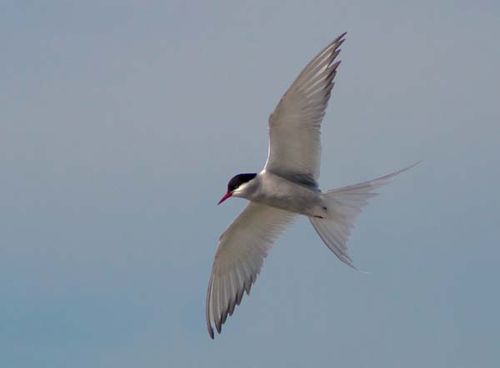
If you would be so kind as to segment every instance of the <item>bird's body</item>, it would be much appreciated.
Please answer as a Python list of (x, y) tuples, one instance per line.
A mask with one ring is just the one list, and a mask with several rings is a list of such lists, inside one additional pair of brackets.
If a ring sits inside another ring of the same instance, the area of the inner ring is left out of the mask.
[(298, 215), (306, 216), (324, 243), (341, 261), (354, 268), (352, 261), (347, 252), (347, 241), (355, 220), (369, 199), (376, 195), (375, 190), (406, 169), (366, 182), (322, 192), (318, 185), (320, 169), (320, 135), (321, 125), (332, 90), (337, 69), (340, 63), (336, 58), (344, 41), (345, 32), (327, 46), (307, 65), (284, 95), (269, 119), (269, 131), (270, 141), (268, 159), (261, 173), (248, 173), (236, 175), (229, 181), (227, 191), (218, 204), (231, 197), (245, 198), (251, 202), (220, 237), (207, 292), (206, 318), (209, 335), (214, 338), (214, 327), (219, 332), (228, 315), (232, 314), (236, 305), (240, 304), (244, 292), (248, 293), (260, 270), (264, 259), (275, 240), (290, 222)]
[(234, 194), (233, 196), (245, 198), (253, 202), (259, 203), (307, 216), (320, 217), (324, 217), (327, 208), (322, 197), (322, 193), (317, 186), (288, 179), (275, 174), (268, 170), (263, 170), (252, 180), (245, 186), (243, 192)]

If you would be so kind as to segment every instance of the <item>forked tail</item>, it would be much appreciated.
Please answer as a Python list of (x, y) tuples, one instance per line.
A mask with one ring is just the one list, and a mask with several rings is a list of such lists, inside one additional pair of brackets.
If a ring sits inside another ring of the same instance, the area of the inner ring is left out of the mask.
[(386, 184), (395, 176), (413, 167), (419, 163), (418, 162), (410, 166), (387, 175), (365, 182), (330, 190), (324, 193), (324, 197), (330, 216), (326, 218), (309, 217), (310, 222), (323, 241), (334, 254), (343, 262), (356, 270), (348, 253), (347, 242), (356, 219), (361, 212), (363, 207), (368, 204), (368, 200), (377, 195), (376, 190), (380, 187)]

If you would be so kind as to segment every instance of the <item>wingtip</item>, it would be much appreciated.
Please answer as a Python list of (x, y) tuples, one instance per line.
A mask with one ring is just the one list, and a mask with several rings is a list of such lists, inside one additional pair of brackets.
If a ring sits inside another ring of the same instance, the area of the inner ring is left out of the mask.
[(347, 31), (344, 32), (338, 36), (336, 40), (338, 41), (343, 40), (344, 40), (346, 35), (347, 35)]
[(208, 328), (208, 332), (211, 339), (214, 340), (215, 334), (214, 336), (214, 331), (211, 325), (209, 323)]
[(348, 32), (344, 32), (332, 41), (327, 48), (329, 48), (333, 47), (334, 52), (335, 51), (334, 56), (335, 54), (334, 58), (337, 57), (341, 50), (340, 48), (341, 46), (345, 41), (346, 40), (345, 37), (347, 33)]

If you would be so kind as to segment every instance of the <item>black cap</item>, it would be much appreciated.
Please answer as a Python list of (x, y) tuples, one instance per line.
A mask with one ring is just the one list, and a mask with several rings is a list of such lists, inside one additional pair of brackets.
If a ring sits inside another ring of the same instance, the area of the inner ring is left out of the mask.
[(232, 192), (240, 186), (245, 183), (250, 181), (251, 180), (256, 177), (257, 173), (244, 173), (234, 176), (228, 183), (228, 192)]

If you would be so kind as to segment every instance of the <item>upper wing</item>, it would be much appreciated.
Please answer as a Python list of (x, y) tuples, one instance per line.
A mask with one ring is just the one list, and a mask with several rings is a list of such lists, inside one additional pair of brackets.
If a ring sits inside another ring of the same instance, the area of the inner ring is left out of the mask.
[(228, 314), (232, 316), (235, 306), (240, 304), (244, 290), (249, 294), (251, 287), (260, 271), (263, 261), (274, 241), (295, 215), (290, 212), (251, 202), (229, 227), (220, 237), (213, 265), (207, 293), (206, 306), (206, 315), (207, 325), (210, 336), (214, 338), (214, 324), (219, 334)]
[(304, 69), (281, 99), (275, 110), (271, 115), (269, 121), (270, 141), (268, 158), (264, 168), (285, 177), (294, 177), (298, 176), (312, 183), (319, 178), (320, 166), (320, 132), (321, 124), (331, 93), (337, 68), (340, 62), (335, 60), (340, 51), (340, 46), (344, 41), (344, 32), (315, 57)]

